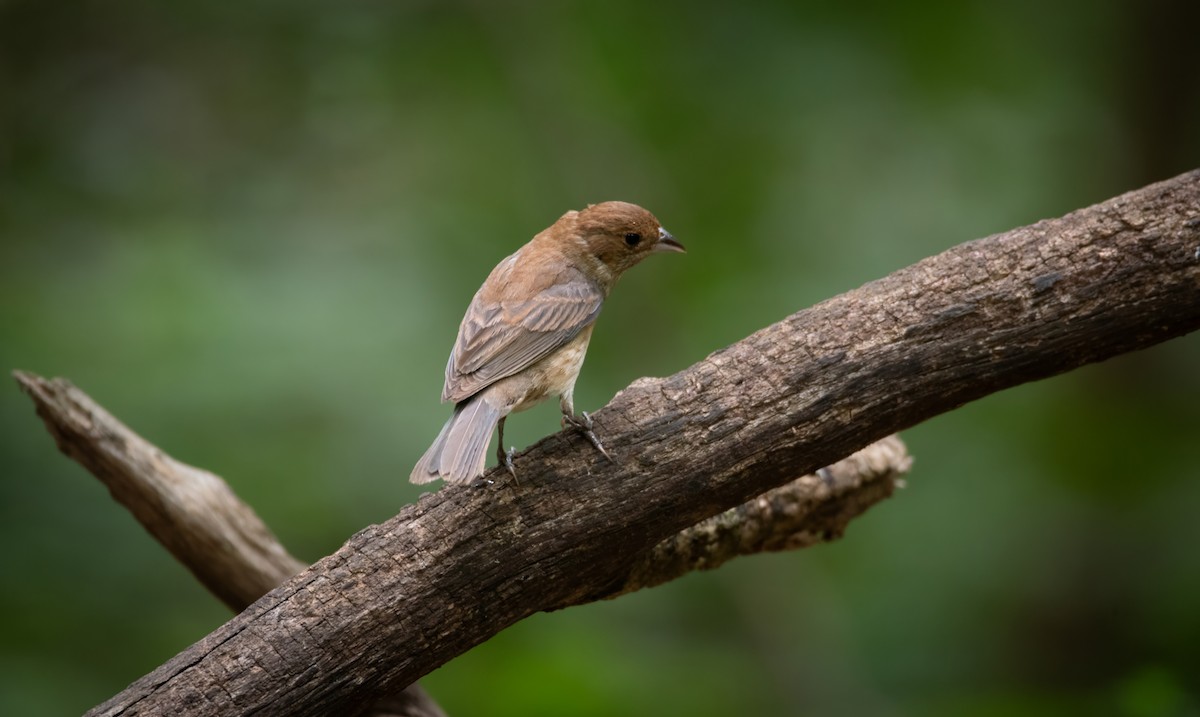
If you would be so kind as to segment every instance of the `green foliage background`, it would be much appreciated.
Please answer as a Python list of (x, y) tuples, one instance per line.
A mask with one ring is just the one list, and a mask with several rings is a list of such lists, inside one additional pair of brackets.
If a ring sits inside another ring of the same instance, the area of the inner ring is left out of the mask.
[[(566, 210), (613, 197), (645, 204), (689, 247), (688, 255), (656, 258), (628, 275), (604, 311), (577, 392), (578, 407), (597, 407), (637, 376), (669, 374), (783, 316), (960, 242), (1053, 216), (1200, 165), (1200, 81), (1194, 51), (1197, 4), (1182, 2), (941, 3), (427, 2), (8, 1), (0, 3), (0, 366), (68, 377), (169, 453), (224, 476), (299, 556), (314, 560), (419, 495), (404, 478), (449, 411), (437, 403), (444, 361), (466, 302), (492, 265)], [(917, 461), (908, 488), (852, 525), (844, 541), (795, 554), (761, 556), (613, 602), (533, 617), (423, 681), (452, 715), (846, 714), (851, 715), (1200, 715), (1200, 471), (1197, 467), (1200, 343), (1195, 336), (972, 404), (905, 433)], [(0, 602), (0, 714), (75, 714), (111, 695), (218, 625), (229, 616), (79, 468), (61, 456), (12, 384), (0, 392), (0, 538), (5, 549)], [(509, 421), (518, 447), (558, 428), (553, 405)]]

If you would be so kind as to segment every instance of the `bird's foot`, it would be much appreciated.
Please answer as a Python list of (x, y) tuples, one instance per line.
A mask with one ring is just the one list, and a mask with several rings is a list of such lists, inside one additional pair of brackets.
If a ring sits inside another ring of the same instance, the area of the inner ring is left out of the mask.
[(564, 426), (568, 424), (572, 426), (577, 430), (610, 462), (616, 463), (593, 431), (593, 420), (586, 411), (581, 413), (581, 417), (563, 413), (563, 422)]
[(513, 461), (513, 458), (515, 454), (515, 446), (509, 448), (503, 455), (502, 465), (504, 466), (513, 479), (516, 484), (520, 485)]
[(519, 483), (513, 460), (516, 452), (515, 446), (505, 451), (502, 443), (498, 444), (496, 453), (499, 465), (504, 467), (518, 485)]

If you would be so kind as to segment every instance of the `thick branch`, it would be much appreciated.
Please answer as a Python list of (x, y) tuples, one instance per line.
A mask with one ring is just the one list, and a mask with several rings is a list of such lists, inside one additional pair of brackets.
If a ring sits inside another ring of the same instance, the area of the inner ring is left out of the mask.
[[(13, 377), (34, 402), (38, 413), (62, 451), (99, 478), (146, 529), (235, 612), (239, 612), (275, 585), (306, 567), (291, 556), (253, 511), (218, 476), (177, 461), (118, 421), (85, 393), (64, 379), (49, 380), (17, 370)], [(619, 594), (657, 585), (697, 569), (713, 569), (735, 557), (770, 550), (796, 549), (841, 535), (847, 522), (892, 493), (898, 479), (912, 463), (900, 438), (891, 436), (823, 470), (820, 476), (805, 476), (668, 538), (639, 560)], [(411, 685), (399, 694), (373, 704), (372, 716), (433, 717), (445, 714), (417, 685)]]
[(1192, 172), (1062, 217), (962, 245), (787, 318), (669, 378), (638, 381), (594, 417), (617, 462), (600, 462), (580, 437), (562, 432), (535, 445), (524, 458), (521, 486), (499, 485), (490, 490), (443, 488), (388, 521), (360, 532), (338, 551), (265, 596), (236, 618), (100, 707), (92, 714), (325, 714), (341, 712), (398, 685), (405, 685), (525, 616), (620, 590), (638, 558), (667, 537), (907, 426), (1009, 386), (1045, 377), (1184, 334), (1200, 325), (1200, 172)]
[[(178, 462), (121, 423), (82, 391), (61, 378), (51, 381), (17, 370), (13, 373), (21, 388), (33, 399), (38, 413), (61, 450), (102, 481), (121, 504), (204, 585), (236, 613), (273, 588), (307, 566), (291, 556), (250, 507), (239, 499), (226, 482), (212, 473)], [(377, 702), (369, 713), (375, 717), (444, 717), (444, 711), (416, 684)]]

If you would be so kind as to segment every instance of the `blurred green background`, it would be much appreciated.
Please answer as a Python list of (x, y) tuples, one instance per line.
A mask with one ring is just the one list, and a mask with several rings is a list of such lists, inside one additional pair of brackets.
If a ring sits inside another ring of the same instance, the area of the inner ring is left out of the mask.
[[(804, 3), (197, 2), (0, 2), (0, 367), (68, 377), (168, 453), (225, 477), (299, 557), (316, 559), (418, 496), (405, 477), (450, 410), (438, 402), (444, 362), (467, 301), (492, 266), (567, 209), (617, 197), (650, 207), (690, 253), (653, 259), (626, 276), (601, 317), (575, 403), (594, 409), (639, 375), (667, 375), (790, 313), (961, 242), (1084, 206), (1200, 165), (1200, 77), (1195, 58), (1196, 2)], [(908, 488), (852, 525), (844, 541), (797, 553), (756, 557), (637, 595), (527, 620), (422, 681), (451, 715), (1200, 715), (1200, 401), (1200, 335), (971, 404), (903, 434), (917, 460)], [(226, 620), (229, 615), (78, 467), (61, 455), (12, 383), (0, 393), (0, 540), (6, 549), (0, 600), (0, 714), (73, 714), (102, 701)], [(518, 447), (558, 429), (550, 404), (508, 423)]]

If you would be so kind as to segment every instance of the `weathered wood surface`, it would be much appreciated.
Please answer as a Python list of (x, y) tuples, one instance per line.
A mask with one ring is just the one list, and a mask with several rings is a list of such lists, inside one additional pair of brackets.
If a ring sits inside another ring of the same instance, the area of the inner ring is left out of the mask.
[[(28, 394), (60, 449), (108, 486), (114, 498), (210, 590), (237, 613), (271, 588), (307, 567), (288, 553), (257, 515), (219, 476), (177, 461), (126, 426), (66, 379), (48, 379), (16, 370), (17, 383)], [(796, 549), (839, 535), (848, 521), (889, 494), (912, 463), (901, 440), (892, 435), (823, 470), (820, 476), (804, 476), (666, 539), (638, 562), (621, 589), (621, 594), (668, 581), (693, 570), (712, 569), (737, 556), (765, 551)], [(373, 702), (367, 712), (374, 717), (442, 717), (445, 713), (418, 685), (413, 685)]]
[[(144, 528), (221, 601), (237, 614), (275, 586), (308, 567), (289, 553), (248, 504), (240, 500), (227, 483), (215, 474), (180, 462), (135, 433), (79, 389), (62, 379), (49, 380), (17, 370), (13, 377), (34, 402), (37, 411), (60, 449), (99, 479)], [(445, 717), (445, 713), (418, 685), (413, 685), (377, 700), (369, 711), (372, 717)]]

